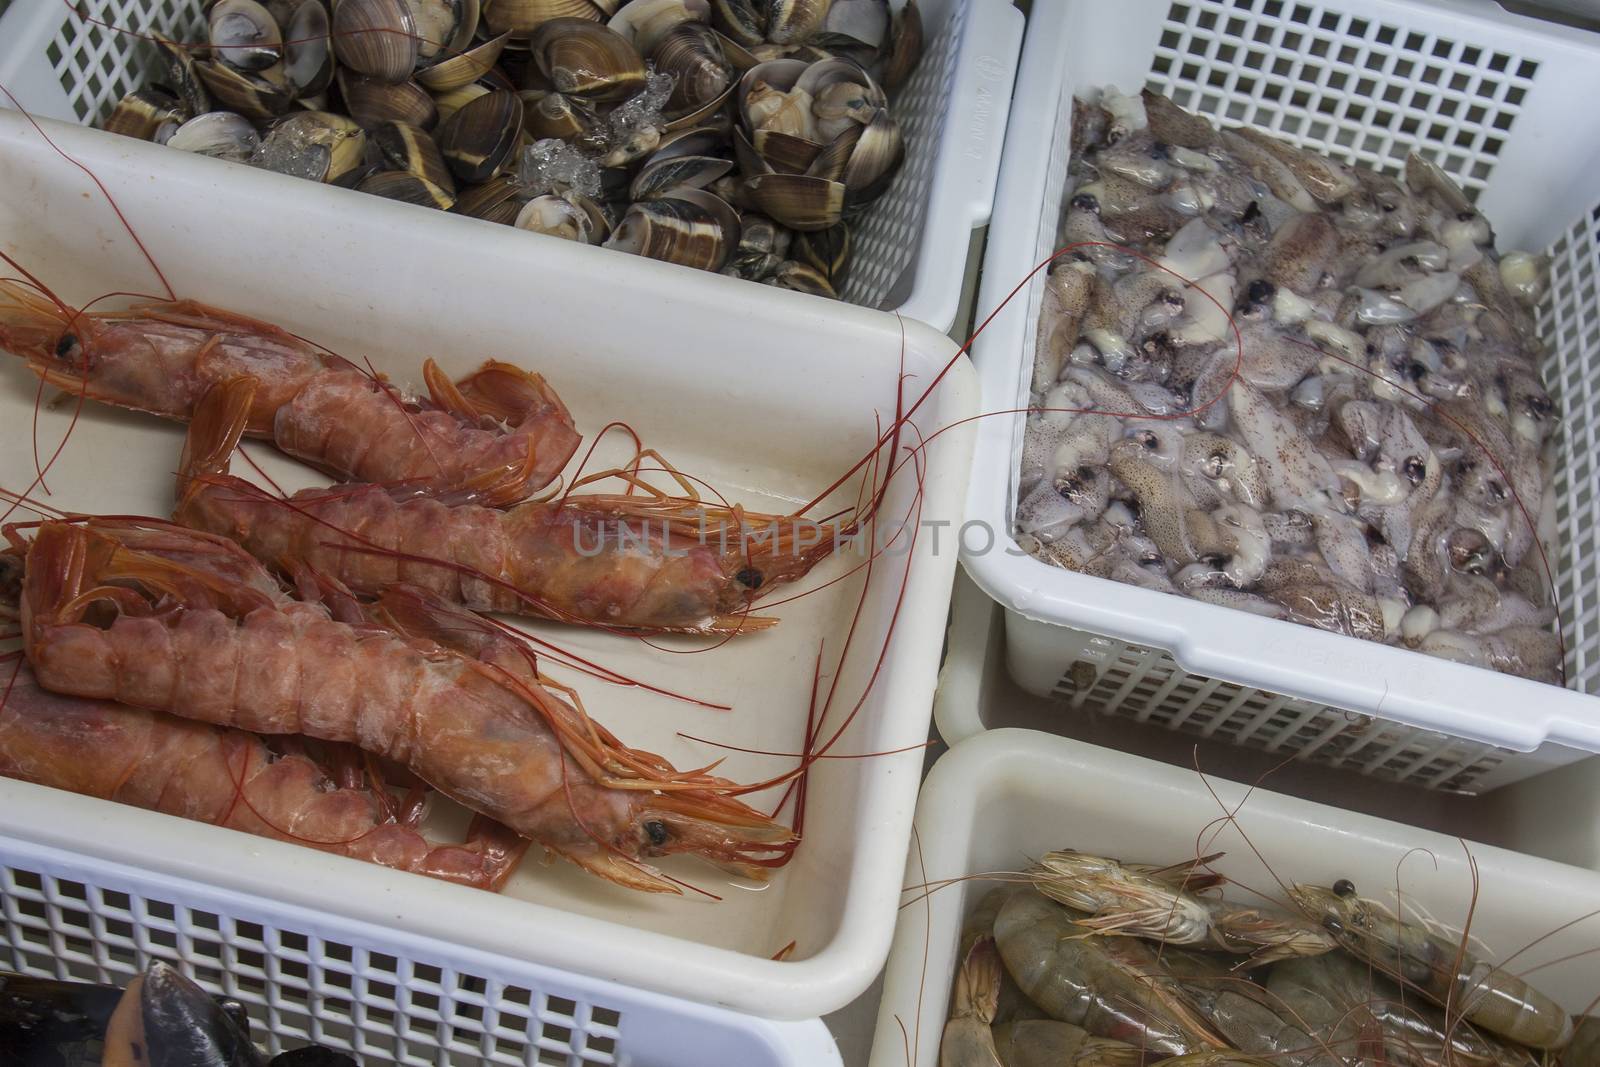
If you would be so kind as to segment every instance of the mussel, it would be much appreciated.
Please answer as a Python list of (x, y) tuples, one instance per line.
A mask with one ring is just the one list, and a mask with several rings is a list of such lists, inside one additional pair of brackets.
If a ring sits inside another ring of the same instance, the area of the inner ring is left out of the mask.
[(542, 23), (529, 38), (529, 51), (539, 72), (561, 93), (604, 101), (619, 100), (634, 94), (644, 87), (647, 75), (643, 59), (635, 48), (620, 34), (603, 24), (572, 18), (558, 18)]
[(606, 242), (605, 247), (711, 271), (721, 271), (739, 242), (740, 225), (737, 213), (725, 201), (701, 189), (685, 189), (670, 198), (631, 204)]
[(497, 90), (478, 97), (459, 109), (439, 126), (438, 145), (452, 172), (463, 182), (476, 183), (487, 181), (507, 161), (522, 135), (522, 102), (516, 93), (506, 90)]
[(406, 0), (340, 0), (333, 8), (332, 21), (333, 47), (339, 62), (352, 70), (381, 81), (398, 82), (406, 80), (416, 66), (418, 54), (417, 28)]

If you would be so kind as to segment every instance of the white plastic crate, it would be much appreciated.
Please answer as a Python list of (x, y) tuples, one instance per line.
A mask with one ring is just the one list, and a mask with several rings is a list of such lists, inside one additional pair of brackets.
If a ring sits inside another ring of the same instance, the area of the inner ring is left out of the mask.
[[(229, 892), (15, 839), (0, 838), (0, 969), (53, 978), (120, 985), (158, 959), (174, 964), (209, 991), (241, 1000), (255, 1023), (254, 1035), (274, 1052), (308, 1043), (348, 1051), (369, 1067), (390, 1063), (412, 1067), (602, 1067), (705, 1067), (708, 1063), (758, 1067), (827, 1067), (841, 1062), (831, 1037), (819, 1019), (787, 1024), (754, 1018), (422, 938), (403, 930), (334, 921), (318, 910), (292, 907), (261, 896)], [(86, 803), (85, 799), (27, 788), (5, 799), (44, 819)], [(298, 855), (274, 841), (263, 847), (290, 872)], [(180, 826), (155, 826), (153, 833), (184, 834)]]
[[(894, 114), (906, 138), (906, 155), (902, 170), (856, 233), (851, 273), (840, 296), (858, 305), (891, 310), (948, 331), (957, 312), (971, 231), (988, 223), (1022, 34), (1022, 15), (1006, 0), (920, 0), (927, 38), (925, 56), (911, 79), (893, 97)], [(67, 121), (92, 122), (102, 119), (125, 93), (140, 86), (155, 57), (154, 46), (133, 35), (158, 33), (180, 41), (203, 39), (203, 0), (16, 0), (0, 28), (0, 82), (33, 114)]]
[[(1475, 952), (1500, 961), (1518, 953), (1513, 968), (1571, 1012), (1589, 1008), (1597, 991), (1597, 968), (1589, 949), (1600, 932), (1600, 874), (1273, 793), (1209, 777), (1212, 794), (1196, 772), (1029, 730), (1001, 729), (958, 744), (934, 766), (922, 791), (905, 881), (910, 888), (989, 873), (1016, 871), (1048, 850), (1069, 848), (1141, 862), (1171, 863), (1203, 853), (1227, 853), (1213, 867), (1243, 885), (1262, 890), (1277, 885), (1258, 854), (1285, 883), (1352, 880), (1364, 895), (1392, 903), (1398, 889), (1410, 911), (1459, 929), (1470, 913)], [(962, 918), (997, 881), (959, 880), (926, 896), (919, 887), (907, 892), (887, 970), (870, 1067), (934, 1067), (947, 1012)], [(1553, 938), (1529, 945), (1567, 920), (1582, 920)], [(1236, 813), (1237, 826), (1218, 823), (1227, 810)]]
[[(1415, 147), (1454, 174), (1495, 226), (1501, 248), (1549, 249), (1555, 260), (1554, 283), (1540, 323), (1555, 352), (1544, 373), (1562, 414), (1566, 444), (1554, 484), (1560, 530), (1554, 564), (1568, 651), (1566, 689), (1063, 570), (1022, 554), (1010, 535), (1025, 418), (1008, 414), (982, 419), (967, 516), (996, 530), (994, 550), (962, 557), (974, 580), (1006, 608), (1007, 663), (1023, 689), (1328, 762), (1353, 745), (1369, 756), (1387, 753), (1412, 767), (1400, 776), (1430, 787), (1491, 788), (1600, 751), (1600, 527), (1595, 526), (1595, 433), (1600, 430), (1600, 208), (1593, 176), (1600, 163), (1600, 134), (1579, 103), (1600, 96), (1600, 36), (1513, 16), (1482, 0), (1129, 0), (1109, 19), (1102, 4), (1064, 0), (1037, 8), (1029, 32), (985, 262), (979, 309), (994, 308), (1055, 246), (1068, 164), (1071, 95), (1099, 86), (1149, 87), (1227, 126), (1249, 123), (1330, 155), (1395, 172)], [(974, 347), (987, 412), (1026, 408), (1044, 276), (1042, 271), (990, 325)]]
[[(530, 242), (513, 229), (486, 227), (466, 243), (455, 220), (379, 200), (304, 195), (297, 180), (48, 121), (49, 137), (103, 181), (179, 294), (270, 320), (406, 382), (429, 354), (454, 376), (494, 354), (543, 371), (587, 435), (620, 418), (675, 462), (754, 510), (786, 512), (828, 485), (871, 447), (895, 410), (901, 370), (926, 383), (956, 355), (950, 339), (917, 322), (566, 242)], [(781, 1019), (817, 1016), (844, 1005), (869, 985), (886, 955), (922, 755), (913, 749), (874, 759), (823, 760), (814, 767), (804, 843), (762, 892), (751, 891), (702, 863), (668, 862), (669, 871), (726, 898), (663, 898), (616, 888), (565, 864), (527, 864), (500, 897), (310, 852), (296, 852), (288, 879), (280, 855), (239, 834), (213, 855), (155, 846), (132, 831), (134, 811), (102, 803), (38, 826), (0, 801), (0, 830), (54, 835), (47, 843), (240, 891), (270, 886), (280, 900), (357, 921), (396, 925), (442, 940)], [(912, 556), (875, 569), (858, 622), (852, 622), (865, 577), (850, 552), (826, 561), (795, 591), (832, 582), (816, 593), (771, 609), (781, 625), (696, 655), (675, 654), (626, 637), (542, 623), (529, 630), (632, 678), (736, 709), (730, 713), (571, 674), (592, 714), (630, 744), (691, 768), (727, 756), (720, 773), (750, 783), (793, 768), (793, 758), (720, 750), (678, 735), (680, 731), (753, 751), (801, 752), (820, 646), (825, 687), (838, 675), (834, 726), (865, 696), (836, 754), (898, 751), (925, 741), (955, 558), (921, 538)], [(95, 186), (16, 113), (0, 110), (0, 246), (70, 301), (159, 285)], [(161, 514), (169, 509), (182, 426), (89, 404), (48, 479), (52, 505), (90, 513)], [(35, 479), (30, 437), (38, 384), (17, 359), (0, 359), (1, 486), (24, 488)], [(924, 459), (923, 517), (954, 519), (964, 498), (971, 438), (959, 430), (934, 437)], [(976, 376), (962, 359), (913, 419), (923, 437), (976, 411)], [(266, 471), (288, 491), (323, 480), (266, 448), (253, 449)], [(73, 404), (41, 409), (37, 437), (47, 455), (69, 427)], [(916, 480), (904, 467), (883, 501), (884, 515), (906, 515)], [(622, 461), (626, 447), (610, 435), (589, 470)], [(441, 275), (452, 279), (447, 313), (429, 299)], [(770, 811), (782, 789), (749, 798)], [(835, 667), (852, 625), (856, 651)], [(795, 952), (783, 963), (770, 958), (794, 940)]]

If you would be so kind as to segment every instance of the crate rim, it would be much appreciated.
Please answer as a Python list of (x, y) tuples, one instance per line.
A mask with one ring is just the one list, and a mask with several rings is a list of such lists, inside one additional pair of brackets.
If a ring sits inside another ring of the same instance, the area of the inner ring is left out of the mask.
[[(967, 514), (988, 521), (996, 542), (991, 551), (973, 552), (964, 544), (961, 561), (972, 579), (1006, 609), (1031, 620), (1083, 629), (1167, 650), (1188, 672), (1346, 709), (1519, 752), (1530, 752), (1549, 742), (1600, 753), (1600, 697), (1184, 598), (1067, 571), (1022, 553), (1011, 533), (1010, 497), (1015, 480), (1013, 442), (1023, 414), (980, 419)], [(1034, 268), (1049, 145), (1038, 146), (1042, 124), (1037, 109), (1015, 108), (1012, 113), (979, 294), (980, 311), (997, 307), (1021, 277)], [(1577, 31), (1506, 12), (1488, 0), (1394, 0), (1383, 9), (1395, 20), (1416, 15), (1450, 27), (1481, 32), (1487, 20), (1513, 44), (1520, 40), (1594, 61), (1600, 59), (1600, 33)], [(1039, 279), (1037, 274), (980, 334), (971, 351), (982, 381), (984, 411), (1016, 408), (1019, 388), (1027, 399), (1014, 354), (1024, 349)], [(1045, 99), (1055, 121), (1055, 101), (1063, 93), (1060, 51), (1083, 0), (1063, 0), (1033, 13), (1017, 84), (1017, 99)], [(1461, 707), (1442, 693), (1475, 693), (1478, 707), (1518, 708), (1516, 717)], [(1263, 665), (1260, 650), (1282, 644), (1292, 645), (1296, 660)], [(1307, 675), (1298, 667), (1309, 658), (1326, 665), (1319, 675)], [(1167, 9), (1167, 0), (1138, 0), (1152, 11)], [(983, 478), (1004, 463), (1005, 478)]]

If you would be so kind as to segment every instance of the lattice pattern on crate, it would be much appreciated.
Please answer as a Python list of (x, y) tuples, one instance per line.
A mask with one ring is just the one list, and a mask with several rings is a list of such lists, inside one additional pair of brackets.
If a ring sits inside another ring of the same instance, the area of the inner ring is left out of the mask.
[(47, 48), (46, 56), (61, 83), (79, 120), (91, 124), (101, 121), (125, 94), (142, 86), (156, 62), (155, 46), (146, 38), (156, 33), (177, 41), (198, 40), (203, 22), (200, 0), (75, 0), (70, 13)]
[(1600, 205), (1585, 214), (1550, 249), (1552, 286), (1539, 318), (1540, 333), (1550, 348), (1542, 371), (1562, 419), (1561, 459), (1553, 483), (1557, 524), (1556, 592), (1564, 631), (1568, 687), (1600, 694), (1600, 487), (1600, 337)]
[(1082, 655), (1064, 672), (1054, 691), (1074, 707), (1273, 752), (1294, 753), (1295, 757), (1386, 779), (1438, 789), (1465, 791), (1502, 762), (1501, 751), (1493, 747), (1185, 672), (1166, 652), (1102, 637), (1093, 637)]
[(234, 997), (244, 1003), (257, 1027), (257, 1039), (269, 1039), (274, 1052), (310, 1041), (354, 1053), (365, 1062), (390, 1062), (418, 1067), (475, 1067), (479, 1065), (589, 1067), (615, 1064), (620, 1012), (306, 933), (187, 907), (107, 884), (73, 881), (29, 870), (0, 866), (0, 966), (24, 974), (121, 985), (157, 958), (180, 967), (210, 992)]
[(892, 97), (892, 110), (905, 139), (905, 158), (889, 189), (871, 205), (870, 212), (853, 234), (852, 264), (840, 296), (852, 303), (870, 307), (882, 306), (898, 283), (918, 249), (928, 207), (929, 185), (955, 74), (955, 56), (967, 15), (967, 5), (958, 5), (938, 34), (929, 40), (917, 69)]
[(1359, 17), (1315, 3), (1286, 0), (1183, 0), (1173, 3), (1154, 56), (1148, 85), (1181, 105), (1231, 125), (1253, 125), (1343, 160), (1395, 172), (1414, 148), (1439, 163), (1474, 197), (1484, 189), (1538, 70), (1538, 62), (1497, 48), (1492, 40), (1468, 41), (1409, 29), (1384, 19)]

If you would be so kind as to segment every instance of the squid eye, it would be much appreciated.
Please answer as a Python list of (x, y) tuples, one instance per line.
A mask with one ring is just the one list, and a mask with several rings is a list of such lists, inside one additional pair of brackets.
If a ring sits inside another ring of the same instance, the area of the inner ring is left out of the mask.
[(1340, 879), (1333, 884), (1332, 891), (1338, 896), (1346, 898), (1350, 898), (1356, 896), (1356, 889), (1352, 881), (1348, 879)]
[(1070, 206), (1075, 209), (1089, 211), (1098, 213), (1100, 209), (1098, 199), (1091, 194), (1079, 193), (1072, 198)]
[(1420, 484), (1426, 475), (1426, 462), (1420, 457), (1412, 456), (1407, 458), (1403, 465), (1403, 472), (1409, 481), (1414, 485)]
[(1153, 432), (1145, 431), (1135, 435), (1135, 439), (1141, 446), (1150, 451), (1157, 451), (1159, 444), (1159, 440)]
[(652, 844), (658, 847), (663, 845), (669, 840), (669, 833), (665, 824), (658, 820), (651, 820), (644, 823), (643, 827)]
[(1094, 480), (1096, 472), (1095, 469), (1087, 465), (1082, 465), (1076, 469), (1075, 474), (1078, 479), (1082, 481), (1087, 482)]

